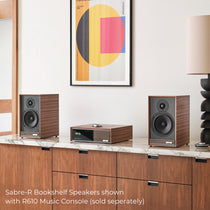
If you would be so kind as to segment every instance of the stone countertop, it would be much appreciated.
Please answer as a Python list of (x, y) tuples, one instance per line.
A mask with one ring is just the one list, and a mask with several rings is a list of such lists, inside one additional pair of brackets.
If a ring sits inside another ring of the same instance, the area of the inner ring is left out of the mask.
[(58, 138), (54, 137), (46, 139), (36, 139), (22, 138), (17, 135), (12, 135), (8, 136), (0, 136), (0, 144), (22, 145), (29, 146), (34, 146), (60, 148), (90, 150), (120, 152), (137, 153), (142, 154), (157, 155), (178, 156), (185, 157), (208, 158), (210, 158), (210, 147), (201, 149), (198, 149), (194, 146), (196, 142), (191, 142), (190, 145), (187, 145), (176, 148), (154, 147), (150, 147), (146, 138), (135, 138), (135, 139), (119, 143), (113, 144), (86, 143), (76, 142), (70, 142), (70, 137), (60, 137)]

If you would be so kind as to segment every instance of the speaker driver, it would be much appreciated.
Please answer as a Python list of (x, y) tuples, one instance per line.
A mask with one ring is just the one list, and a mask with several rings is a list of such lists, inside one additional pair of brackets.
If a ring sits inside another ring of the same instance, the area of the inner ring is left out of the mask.
[(164, 135), (168, 135), (172, 130), (173, 126), (173, 122), (170, 116), (166, 115), (161, 115), (157, 117), (156, 117), (154, 121), (154, 125), (155, 131), (159, 133), (160, 134)]
[(29, 98), (28, 100), (27, 98), (26, 104), (28, 108), (34, 108), (35, 104), (35, 100), (33, 98)]
[(169, 105), (167, 101), (165, 100), (159, 100), (157, 104), (157, 109), (162, 112), (164, 111), (164, 112), (168, 111)]
[(36, 112), (32, 111), (29, 111), (25, 113), (24, 118), (24, 122), (26, 125), (27, 126), (31, 128), (37, 127), (36, 126), (38, 123), (38, 116)]

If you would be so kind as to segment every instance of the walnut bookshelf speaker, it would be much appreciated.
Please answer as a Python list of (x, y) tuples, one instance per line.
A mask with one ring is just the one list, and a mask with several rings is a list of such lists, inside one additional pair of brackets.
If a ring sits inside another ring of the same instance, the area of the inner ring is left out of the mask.
[(50, 94), (46, 95), (42, 94), (43, 95), (20, 95), (20, 136), (22, 137), (37, 138), (45, 138), (59, 135), (59, 95), (57, 94)]
[(189, 143), (189, 124), (190, 96), (149, 96), (149, 134), (149, 145), (154, 146), (158, 146), (177, 147)]

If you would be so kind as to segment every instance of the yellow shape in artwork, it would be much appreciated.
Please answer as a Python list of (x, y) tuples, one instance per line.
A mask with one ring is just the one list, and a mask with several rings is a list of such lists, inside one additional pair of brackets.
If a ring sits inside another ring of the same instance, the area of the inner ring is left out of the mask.
[(120, 53), (104, 53), (102, 54), (100, 50), (101, 48), (101, 26), (100, 28), (101, 22), (101, 18), (116, 17), (120, 17), (119, 13), (116, 10), (109, 6), (100, 4), (101, 5), (96, 5), (90, 8), (89, 11), (89, 64), (90, 64), (97, 67), (101, 67), (106, 66), (112, 63), (118, 57)]

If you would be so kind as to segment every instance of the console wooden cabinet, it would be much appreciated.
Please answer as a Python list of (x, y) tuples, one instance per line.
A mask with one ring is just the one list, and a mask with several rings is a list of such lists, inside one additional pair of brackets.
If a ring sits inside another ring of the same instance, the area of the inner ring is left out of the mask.
[[(0, 144), (0, 198), (0, 209), (19, 210), (26, 210), (30, 209), (35, 210), (39, 209), (48, 210), (52, 209), (51, 205), (38, 203), (33, 205), (32, 202), (35, 202), (35, 200), (33, 201), (29, 198), (38, 199), (43, 199), (50, 200), (52, 196), (38, 196), (40, 195), (34, 196), (34, 190), (37, 189), (40, 191), (48, 190), (52, 190), (52, 180), (51, 151), (42, 150), (42, 147), (17, 146), (11, 145), (6, 145)], [(28, 192), (28, 190), (32, 190), (32, 195), (27, 194), (14, 196), (15, 195), (8, 195), (8, 192), (13, 194), (15, 190), (18, 195), (18, 191), (23, 191)], [(6, 201), (10, 201), (10, 204), (6, 204)]]
[[(192, 174), (192, 159), (179, 157), (157, 156), (136, 154), (124, 153), (118, 153), (117, 158), (117, 178), (117, 189), (125, 192), (125, 195), (117, 196), (121, 199), (136, 199), (143, 200), (144, 205), (140, 208), (150, 210), (157, 209), (166, 210), (170, 209), (171, 210), (191, 210)], [(119, 207), (122, 209), (129, 209), (129, 206), (124, 206), (124, 205)], [(132, 209), (140, 207), (137, 205), (133, 205)]]
[(210, 159), (193, 159), (193, 210), (209, 210), (210, 208), (210, 164)]

